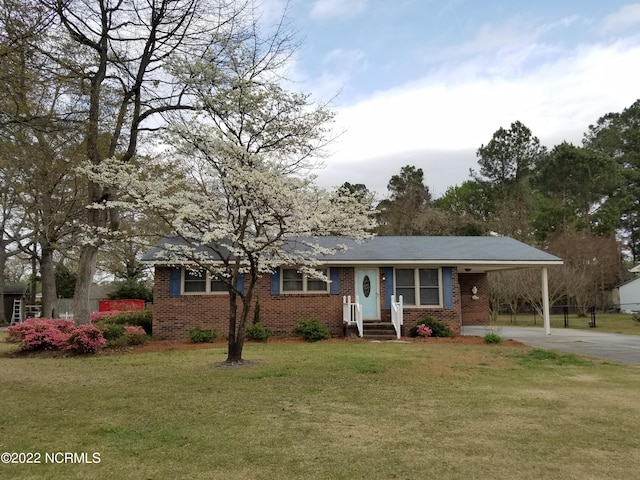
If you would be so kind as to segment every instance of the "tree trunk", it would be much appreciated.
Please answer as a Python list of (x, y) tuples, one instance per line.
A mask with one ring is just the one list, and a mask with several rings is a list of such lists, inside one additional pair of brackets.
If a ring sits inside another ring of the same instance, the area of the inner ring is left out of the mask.
[(36, 274), (37, 270), (37, 264), (38, 262), (36, 248), (35, 244), (32, 246), (33, 252), (31, 252), (31, 269), (32, 275), (30, 276), (29, 289), (29, 305), (36, 305), (37, 276)]
[(40, 270), (42, 286), (42, 318), (58, 318), (57, 299), (57, 294), (55, 280), (55, 274), (53, 258), (54, 248), (50, 245), (41, 245), (42, 253), (40, 264)]
[[(242, 355), (244, 343), (244, 329), (239, 328), (237, 314), (237, 294), (235, 291), (229, 292), (229, 316), (228, 355), (225, 363), (231, 364), (243, 362)], [(243, 322), (240, 319), (240, 324)]]
[(243, 351), (244, 338), (232, 341), (230, 337), (228, 345), (228, 356), (225, 363), (232, 364), (238, 364), (243, 363), (242, 353)]
[(5, 313), (4, 300), (5, 278), (4, 274), (5, 270), (7, 257), (6, 248), (8, 242), (3, 239), (0, 239), (0, 325), (5, 325), (7, 322), (6, 314)]
[(252, 272), (250, 281), (245, 293), (241, 296), (242, 300), (242, 308), (239, 320), (238, 315), (237, 299), (238, 295), (235, 289), (237, 285), (237, 279), (233, 281), (234, 291), (230, 292), (229, 297), (230, 306), (229, 326), (228, 349), (228, 356), (225, 363), (232, 364), (236, 364), (243, 363), (242, 355), (244, 346), (246, 322), (249, 314), (255, 285), (257, 278), (257, 272)]
[(90, 323), (90, 293), (96, 266), (98, 251), (98, 247), (94, 245), (86, 245), (82, 247), (78, 267), (78, 271), (77, 280), (74, 292), (73, 306), (74, 322), (77, 325)]

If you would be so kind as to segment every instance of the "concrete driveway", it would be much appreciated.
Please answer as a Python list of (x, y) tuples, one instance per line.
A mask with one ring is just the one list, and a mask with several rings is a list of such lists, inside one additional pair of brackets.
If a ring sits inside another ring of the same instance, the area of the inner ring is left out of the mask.
[(640, 335), (629, 335), (609, 333), (604, 333), (592, 330), (566, 329), (551, 329), (551, 335), (545, 335), (543, 328), (518, 327), (502, 327), (466, 326), (462, 328), (462, 335), (484, 336), (488, 332), (499, 334), (502, 338), (516, 340), (531, 346), (544, 349), (570, 353), (630, 364), (640, 365)]

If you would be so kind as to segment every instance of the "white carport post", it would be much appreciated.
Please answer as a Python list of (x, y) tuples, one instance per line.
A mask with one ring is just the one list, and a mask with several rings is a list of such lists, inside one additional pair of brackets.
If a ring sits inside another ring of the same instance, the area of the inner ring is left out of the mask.
[(547, 267), (542, 267), (542, 289), (543, 311), (544, 327), (546, 336), (551, 334), (550, 327), (549, 299), (548, 278), (548, 271)]

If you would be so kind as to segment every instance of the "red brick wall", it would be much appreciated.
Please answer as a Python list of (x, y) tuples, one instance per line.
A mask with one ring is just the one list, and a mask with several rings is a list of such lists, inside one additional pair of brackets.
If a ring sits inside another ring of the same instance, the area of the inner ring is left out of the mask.
[[(489, 325), (490, 321), (490, 311), (488, 278), (486, 273), (477, 274), (469, 273), (461, 273), (459, 276), (461, 295), (462, 309), (462, 325)], [(477, 295), (478, 299), (473, 299), (472, 286), (476, 286), (478, 291)]]
[[(332, 336), (341, 336), (343, 332), (342, 311), (342, 295), (354, 295), (354, 269), (341, 268), (339, 276), (341, 295), (323, 294), (288, 294), (272, 295), (270, 291), (270, 278), (267, 274), (259, 279), (254, 292), (254, 304), (249, 312), (248, 323), (253, 321), (255, 298), (259, 299), (260, 307), (260, 319), (262, 324), (270, 327), (275, 335), (289, 335), (300, 320), (316, 317), (329, 328)], [(216, 329), (221, 336), (227, 336), (229, 308), (227, 295), (212, 294), (175, 296), (169, 296), (169, 284), (170, 268), (156, 266), (155, 277), (153, 313), (153, 337), (162, 340), (187, 340), (189, 330), (197, 326), (207, 329)], [(242, 303), (238, 301), (238, 314)]]
[(153, 312), (153, 337), (162, 340), (187, 340), (189, 330), (197, 326), (207, 329), (216, 329), (221, 336), (227, 331), (228, 323), (228, 297), (224, 295), (195, 295), (169, 296), (169, 286), (170, 268), (162, 267), (156, 267), (155, 272)]
[[(289, 335), (300, 320), (315, 317), (328, 326), (332, 336), (343, 336), (342, 307), (343, 296), (355, 296), (355, 268), (340, 268), (340, 295), (320, 294), (288, 294), (272, 295), (270, 291), (270, 279), (268, 275), (261, 277), (257, 283), (254, 295), (260, 302), (260, 319), (263, 324), (270, 327), (275, 335)], [(169, 281), (170, 269), (166, 267), (156, 267), (154, 293), (153, 316), (153, 334), (156, 339), (187, 340), (189, 330), (196, 326), (208, 329), (215, 328), (221, 336), (225, 336), (228, 330), (228, 321), (229, 309), (227, 296), (214, 294), (174, 296), (169, 296)], [(410, 328), (419, 320), (427, 315), (443, 322), (454, 332), (460, 333), (462, 307), (457, 269), (453, 268), (453, 309), (415, 308), (405, 308), (403, 335), (407, 335)], [(385, 307), (385, 282), (380, 282), (381, 317), (383, 321), (390, 321), (390, 310)], [(253, 307), (249, 314), (248, 323), (253, 320)], [(489, 315), (487, 302), (486, 316)]]
[[(460, 291), (458, 284), (458, 274), (456, 268), (452, 268), (453, 296), (453, 304), (451, 309), (433, 308), (405, 307), (403, 314), (403, 323), (402, 336), (408, 336), (410, 329), (420, 320), (427, 316), (429, 316), (447, 325), (452, 332), (457, 334), (460, 333), (461, 321), (461, 314)], [(391, 321), (391, 310), (385, 308), (385, 298), (386, 292), (385, 285), (381, 284), (381, 308), (383, 321)]]
[(270, 327), (275, 335), (290, 335), (300, 320), (307, 319), (313, 317), (317, 318), (329, 328), (332, 336), (341, 336), (343, 332), (342, 309), (343, 296), (349, 295), (354, 296), (354, 269), (340, 268), (339, 272), (340, 295), (324, 294), (286, 294), (272, 295), (270, 289), (270, 279), (266, 276), (262, 278), (256, 286), (255, 295), (259, 298), (261, 323)]

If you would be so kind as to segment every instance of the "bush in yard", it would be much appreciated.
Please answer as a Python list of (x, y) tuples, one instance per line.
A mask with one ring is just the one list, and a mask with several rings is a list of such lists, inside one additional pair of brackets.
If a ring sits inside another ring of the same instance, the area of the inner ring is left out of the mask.
[(140, 345), (146, 343), (149, 337), (148, 336), (143, 328), (139, 326), (125, 326), (124, 329), (124, 336), (123, 336), (126, 340), (128, 345)]
[(258, 341), (263, 342), (267, 342), (272, 334), (272, 332), (270, 328), (262, 325), (260, 322), (256, 322), (246, 328), (245, 333), (245, 337), (250, 340)]
[(330, 338), (330, 334), (328, 328), (317, 319), (312, 317), (312, 318), (305, 320), (301, 320), (294, 329), (294, 333), (301, 336), (308, 341), (313, 342)]
[(198, 325), (189, 331), (189, 338), (192, 343), (205, 343), (212, 342), (216, 339), (218, 335), (215, 330), (207, 330), (203, 329)]
[[(142, 327), (147, 335), (151, 336), (152, 332), (152, 311), (148, 309), (143, 310), (126, 312), (119, 312), (109, 315), (102, 315), (97, 317), (99, 322), (103, 324), (107, 323), (126, 326), (128, 325), (133, 326), (138, 326)], [(112, 312), (93, 312), (96, 313), (101, 313), (106, 314)]]
[(67, 350), (79, 353), (94, 353), (105, 345), (105, 340), (101, 330), (91, 325), (74, 326), (72, 321), (56, 319), (40, 319), (34, 318), (8, 328), (8, 342), (20, 342), (22, 351), (34, 351), (43, 350), (62, 351)]
[(449, 337), (453, 336), (451, 330), (443, 323), (431, 317), (427, 316), (420, 320), (409, 330), (409, 334), (411, 337), (415, 337), (419, 336), (418, 329), (420, 325), (424, 325), (430, 329), (432, 337)]
[(105, 319), (106, 318), (118, 315), (123, 312), (115, 310), (110, 310), (112, 311), (100, 311), (92, 312), (90, 315), (90, 320), (92, 323), (96, 323), (101, 321)]
[(106, 342), (100, 329), (92, 325), (81, 325), (74, 327), (70, 335), (66, 349), (78, 353), (94, 353), (96, 352), (105, 346)]
[(416, 329), (417, 336), (425, 337), (429, 337), (432, 336), (433, 332), (427, 325), (423, 324), (419, 324), (418, 326), (417, 324), (417, 331)]
[(96, 327), (101, 329), (104, 337), (108, 343), (118, 339), (124, 335), (125, 326), (120, 324), (110, 323), (106, 321), (100, 321), (94, 324)]
[(139, 326), (122, 326), (123, 332), (120, 336), (113, 340), (108, 343), (110, 346), (119, 347), (133, 346), (137, 345), (141, 345), (145, 343), (149, 340), (149, 336), (148, 336), (143, 328)]
[(145, 344), (150, 339), (143, 328), (139, 326), (124, 325), (100, 321), (94, 325), (103, 331), (103, 335), (109, 347), (121, 347)]
[(17, 343), (21, 343), (21, 350), (26, 351), (49, 350), (63, 350), (67, 345), (71, 331), (74, 327), (72, 322), (68, 320), (46, 319), (33, 318), (19, 324), (13, 325), (7, 328), (8, 336), (7, 341)]
[(631, 317), (633, 321), (638, 322), (640, 323), (640, 312), (634, 312)]
[(495, 333), (488, 333), (484, 335), (483, 339), (485, 343), (496, 344), (502, 343), (502, 339), (499, 335)]

